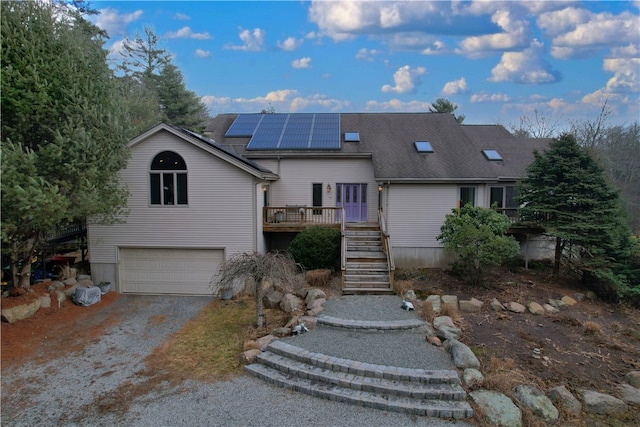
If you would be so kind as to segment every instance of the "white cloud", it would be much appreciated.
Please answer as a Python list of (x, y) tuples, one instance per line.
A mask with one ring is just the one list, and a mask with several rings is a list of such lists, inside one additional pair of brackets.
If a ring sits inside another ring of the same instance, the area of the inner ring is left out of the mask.
[(640, 58), (615, 58), (613, 59), (605, 59), (603, 66), (604, 70), (614, 73), (613, 77), (609, 79), (606, 85), (606, 90), (609, 92), (636, 93), (640, 93)]
[(447, 82), (444, 86), (441, 92), (444, 95), (448, 95), (448, 96), (467, 93), (468, 89), (466, 81), (464, 77), (453, 81)]
[(366, 103), (366, 111), (392, 111), (411, 112), (428, 111), (430, 105), (428, 102), (420, 101), (415, 101), (403, 102), (397, 99), (393, 99), (388, 101), (379, 101), (371, 100)]
[(293, 51), (297, 49), (303, 44), (304, 40), (300, 39), (296, 39), (295, 37), (288, 37), (286, 40), (277, 42), (277, 46), (282, 50), (287, 51)]
[(432, 44), (431, 46), (424, 48), (421, 52), (421, 54), (426, 55), (435, 55), (445, 53), (445, 47), (446, 47), (445, 43), (440, 40), (435, 40)]
[(485, 102), (492, 103), (509, 102), (511, 99), (509, 95), (501, 93), (490, 94), (485, 92), (480, 92), (471, 96), (470, 101), (473, 103), (483, 103)]
[(409, 65), (405, 65), (397, 70), (394, 74), (393, 77), (395, 85), (393, 86), (387, 84), (383, 86), (381, 90), (385, 93), (390, 92), (401, 93), (416, 93), (416, 86), (420, 85), (421, 83), (420, 75), (426, 74), (427, 70), (423, 67), (417, 67), (412, 69)]
[(107, 31), (110, 36), (127, 34), (127, 25), (141, 18), (143, 14), (143, 10), (137, 10), (134, 12), (127, 14), (119, 14), (117, 9), (106, 8), (104, 9), (100, 9), (95, 21), (96, 25), (100, 28)]
[(380, 50), (372, 49), (362, 48), (360, 49), (359, 49), (355, 56), (355, 59), (359, 60), (363, 60), (367, 61), (372, 62), (374, 61), (374, 57), (382, 53)]
[(207, 50), (200, 49), (196, 49), (195, 51), (195, 55), (201, 58), (207, 58), (211, 56), (211, 52)]
[(492, 69), (492, 76), (488, 81), (497, 82), (510, 82), (526, 84), (550, 83), (558, 81), (561, 77), (559, 72), (553, 70), (550, 64), (542, 57), (543, 53), (543, 44), (534, 39), (529, 48), (521, 52), (507, 52), (502, 55), (500, 63)]
[(168, 32), (165, 36), (169, 39), (187, 38), (192, 39), (204, 40), (211, 39), (211, 35), (207, 32), (199, 33), (194, 33), (190, 27), (186, 26), (175, 32)]
[(309, 57), (305, 57), (303, 58), (297, 59), (291, 62), (291, 65), (293, 68), (300, 69), (310, 68), (312, 59)]
[(241, 30), (239, 37), (243, 43), (242, 45), (237, 45), (229, 44), (224, 47), (227, 49), (245, 51), (262, 51), (264, 48), (264, 43), (265, 31), (259, 28), (256, 28), (251, 31), (247, 29)]
[(218, 97), (213, 95), (203, 96), (201, 99), (214, 115), (219, 112), (231, 111), (240, 112), (258, 112), (270, 105), (278, 112), (288, 112), (311, 111), (316, 112), (320, 110), (327, 111), (341, 111), (350, 106), (349, 101), (330, 98), (319, 94), (304, 96), (300, 94), (297, 90), (289, 89), (282, 89), (269, 92), (264, 96), (260, 96), (253, 98), (242, 98)]
[(476, 56), (481, 55), (487, 51), (502, 51), (524, 46), (529, 37), (529, 24), (526, 19), (522, 19), (516, 16), (510, 10), (502, 9), (493, 13), (491, 21), (504, 30), (504, 32), (468, 37), (461, 42), (459, 52), (471, 56)]
[(191, 17), (188, 15), (183, 14), (185, 13), (179, 13), (179, 12), (174, 15), (174, 18), (178, 20), (179, 21), (187, 21), (191, 20)]

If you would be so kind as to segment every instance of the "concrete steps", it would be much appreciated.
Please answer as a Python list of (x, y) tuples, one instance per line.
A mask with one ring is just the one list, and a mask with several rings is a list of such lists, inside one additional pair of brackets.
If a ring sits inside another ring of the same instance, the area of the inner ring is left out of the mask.
[[(287, 343), (282, 340), (276, 340), (269, 344), (266, 351), (257, 356), (256, 363), (244, 367), (248, 372), (275, 385), (319, 397), (378, 409), (432, 417), (451, 418), (467, 418), (473, 416), (473, 410), (465, 400), (466, 394), (455, 370), (430, 370), (414, 369), (372, 364), (334, 357), (309, 351)], [(414, 326), (405, 321), (398, 324), (386, 325), (393, 329)]]

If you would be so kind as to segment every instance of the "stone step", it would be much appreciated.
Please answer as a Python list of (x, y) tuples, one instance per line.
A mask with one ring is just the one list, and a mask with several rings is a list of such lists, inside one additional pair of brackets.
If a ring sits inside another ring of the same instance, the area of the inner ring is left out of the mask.
[(335, 327), (356, 330), (384, 331), (413, 330), (423, 328), (427, 325), (425, 322), (419, 319), (410, 319), (390, 321), (369, 321), (346, 319), (325, 315), (321, 315), (318, 319), (318, 324)]

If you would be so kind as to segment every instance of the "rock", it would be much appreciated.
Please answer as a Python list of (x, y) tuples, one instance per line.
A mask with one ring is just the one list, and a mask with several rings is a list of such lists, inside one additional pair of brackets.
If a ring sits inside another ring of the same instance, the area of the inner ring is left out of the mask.
[(256, 342), (260, 347), (261, 351), (265, 351), (268, 344), (273, 341), (277, 339), (279, 339), (275, 336), (271, 334), (267, 335), (257, 339)]
[(569, 306), (568, 305), (565, 301), (561, 300), (555, 300), (556, 304), (555, 306), (559, 309), (557, 310), (563, 311), (567, 310)]
[(63, 282), (59, 281), (53, 281), (51, 285), (54, 289), (63, 289), (65, 286)]
[(77, 276), (77, 280), (79, 281), (84, 280), (91, 280), (91, 275), (81, 274)]
[(318, 313), (322, 311), (324, 303), (326, 302), (326, 298), (320, 298), (314, 300), (307, 304), (307, 310), (316, 310), (319, 312)]
[(529, 312), (535, 315), (540, 315), (544, 314), (545, 310), (541, 305), (536, 302), (531, 302), (528, 304), (528, 308)]
[(588, 390), (582, 390), (582, 395), (583, 407), (586, 412), (605, 415), (608, 414), (621, 414), (627, 411), (627, 405), (621, 400), (610, 395)]
[(85, 287), (89, 288), (94, 286), (94, 284), (92, 280), (88, 279), (81, 279), (83, 280), (78, 280), (77, 282), (81, 287)]
[(302, 316), (298, 319), (310, 330), (315, 328), (317, 324), (317, 317), (311, 316)]
[(449, 306), (453, 308), (454, 309), (458, 309), (458, 300), (457, 296), (451, 295), (443, 295), (441, 298), (443, 307), (444, 306)]
[(483, 302), (476, 299), (476, 298), (472, 298), (469, 300), (460, 300), (459, 303), (459, 308), (461, 312), (479, 312), (483, 306)]
[(596, 299), (597, 297), (597, 295), (592, 291), (587, 291), (585, 295), (588, 300), (592, 301)]
[(326, 295), (323, 290), (317, 289), (310, 289), (307, 293), (305, 297), (304, 301), (307, 305), (311, 303), (313, 300), (320, 299), (324, 299), (326, 302)]
[(455, 339), (449, 339), (444, 342), (443, 346), (451, 355), (455, 366), (459, 368), (479, 368), (480, 364), (477, 358), (468, 346)]
[(59, 289), (55, 291), (56, 299), (57, 297), (58, 307), (60, 307), (60, 304), (67, 298), (66, 293)]
[(69, 288), (63, 291), (65, 292), (66, 297), (71, 298), (75, 295), (76, 290), (79, 286), (78, 284), (74, 284)]
[(505, 309), (505, 307), (495, 298), (491, 301), (490, 306), (494, 311), (504, 311)]
[(577, 301), (574, 299), (568, 296), (563, 296), (561, 299), (562, 302), (569, 306), (573, 306), (573, 305), (577, 304)]
[(245, 364), (251, 364), (255, 362), (256, 357), (260, 354), (261, 354), (261, 351), (257, 349), (251, 349), (241, 353), (240, 358), (240, 363)]
[(77, 280), (73, 277), (71, 277), (69, 278), (64, 280), (63, 283), (66, 286), (71, 286), (77, 284)]
[(20, 305), (14, 307), (2, 309), (1, 312), (1, 320), (10, 323), (25, 319), (34, 315), (38, 310), (41, 304), (39, 299), (35, 299), (35, 300), (29, 303)]
[(463, 381), (466, 386), (471, 387), (481, 386), (484, 381), (484, 377), (480, 371), (474, 368), (466, 368), (463, 373)]
[(574, 415), (578, 415), (582, 409), (582, 405), (579, 400), (575, 398), (571, 392), (564, 386), (559, 386), (552, 388), (548, 391), (547, 395), (551, 400), (553, 402), (566, 410)]
[(559, 312), (559, 309), (549, 304), (544, 304), (543, 307), (546, 312), (551, 313), (555, 313)]
[(272, 335), (279, 338), (285, 337), (291, 335), (291, 329), (286, 327), (279, 327), (272, 330), (271, 335)]
[(284, 295), (283, 293), (275, 289), (271, 288), (264, 295), (262, 300), (265, 308), (271, 309), (278, 308), (281, 301)]
[(636, 388), (640, 388), (640, 371), (630, 371), (625, 377), (627, 382), (631, 385)]
[(455, 325), (451, 317), (449, 316), (440, 316), (433, 319), (433, 326), (436, 330), (443, 326), (455, 327)]
[(547, 423), (553, 424), (559, 419), (559, 412), (550, 399), (538, 388), (532, 385), (519, 385), (515, 387), (514, 392), (516, 399), (524, 406), (531, 410), (533, 414), (543, 419)]
[(510, 302), (505, 305), (505, 308), (509, 311), (517, 313), (524, 313), (526, 310), (525, 306), (516, 302)]
[(444, 340), (457, 339), (460, 337), (461, 333), (461, 329), (444, 325), (437, 329), (436, 335), (441, 339)]
[(429, 295), (431, 296), (427, 297), (426, 301), (431, 303), (432, 309), (434, 314), (439, 314), (441, 310), (441, 299), (439, 295)]
[(634, 387), (628, 384), (623, 383), (616, 386), (622, 401), (628, 404), (640, 405), (640, 389)]
[(579, 302), (584, 300), (585, 296), (585, 294), (576, 292), (577, 293), (574, 293), (575, 300), (579, 301)]
[(417, 295), (416, 297), (415, 291), (411, 290), (407, 290), (409, 291), (405, 292), (404, 297), (403, 299), (407, 301), (416, 301), (417, 299)]
[(479, 406), (486, 417), (489, 425), (493, 426), (508, 427), (522, 427), (522, 415), (521, 411), (508, 397), (501, 393), (494, 391), (479, 390), (468, 393), (472, 400)]
[(51, 304), (51, 298), (49, 294), (44, 294), (40, 296), (39, 295), (40, 304), (40, 308), (50, 308)]
[(436, 336), (432, 336), (430, 335), (426, 337), (427, 342), (428, 342), (432, 345), (438, 346), (438, 347), (442, 346), (442, 341)]
[(302, 299), (293, 294), (289, 293), (284, 295), (279, 304), (280, 309), (285, 312), (288, 313), (298, 312), (302, 312), (304, 307), (304, 303)]

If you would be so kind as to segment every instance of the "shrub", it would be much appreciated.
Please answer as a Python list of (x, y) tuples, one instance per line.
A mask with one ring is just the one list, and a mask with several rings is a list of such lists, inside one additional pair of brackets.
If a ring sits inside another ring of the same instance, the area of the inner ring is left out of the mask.
[(334, 269), (339, 261), (340, 252), (341, 236), (339, 231), (329, 227), (321, 226), (312, 226), (303, 231), (296, 236), (288, 247), (288, 252), (292, 255), (296, 262), (302, 265), (304, 269), (308, 270), (323, 269)]

